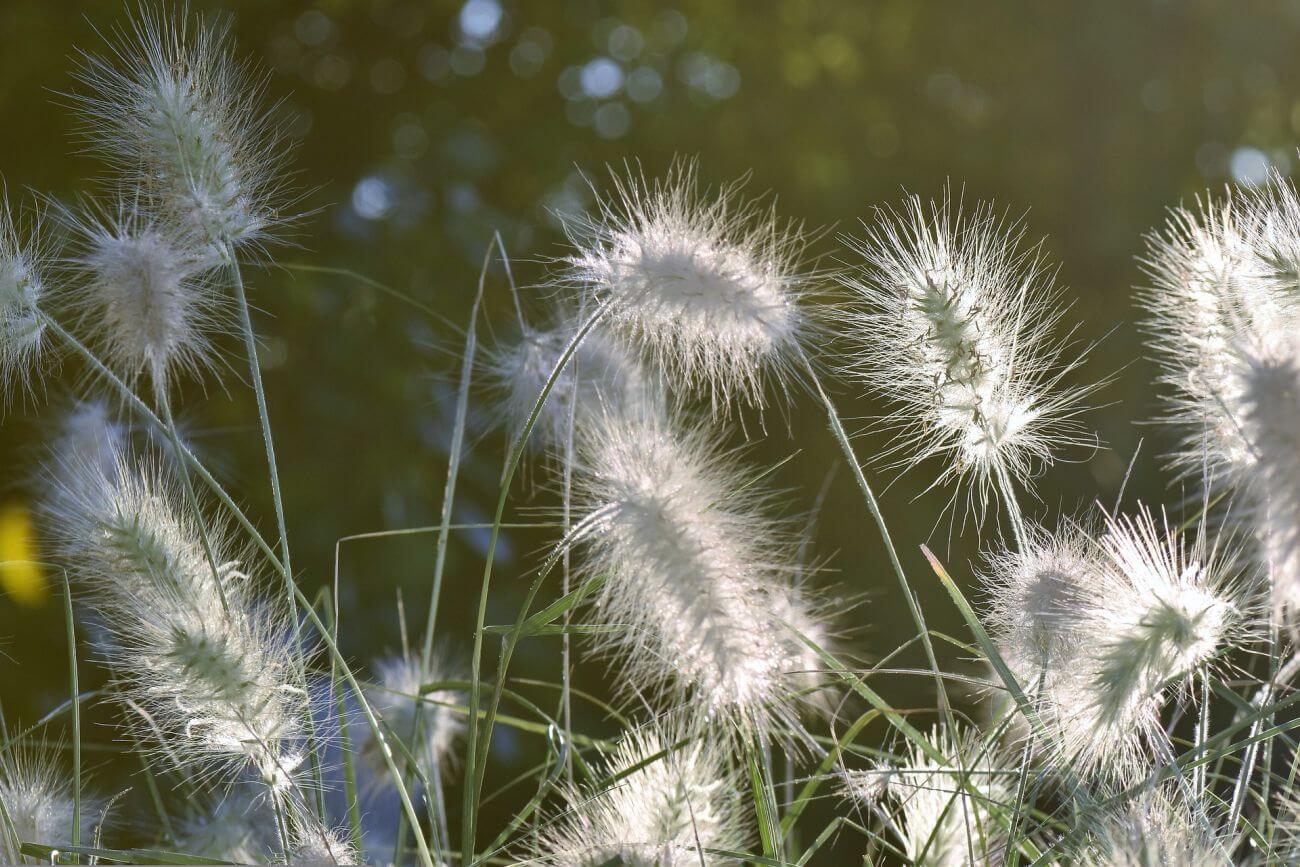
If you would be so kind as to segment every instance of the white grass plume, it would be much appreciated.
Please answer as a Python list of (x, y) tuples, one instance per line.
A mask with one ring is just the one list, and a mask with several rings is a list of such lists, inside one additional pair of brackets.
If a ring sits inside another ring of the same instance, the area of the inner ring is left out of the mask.
[(289, 812), (288, 823), (290, 850), (283, 855), (287, 864), (318, 865), (327, 864), (344, 865), (356, 865), (364, 863), (360, 855), (341, 829), (331, 827), (323, 822), (302, 804), (297, 802)]
[[(0, 757), (0, 803), (4, 809), (0, 814), (0, 862), (8, 864), (42, 863), (23, 856), (16, 845), (16, 841), (31, 842), (58, 847), (70, 845), (74, 811), (71, 777), (50, 752), (21, 744), (11, 745)], [(93, 845), (95, 827), (105, 806), (101, 800), (83, 792), (80, 807), (80, 845)]]
[(6, 404), (13, 393), (30, 391), (44, 351), (46, 327), (39, 308), (47, 293), (45, 273), (48, 264), (45, 252), (40, 243), (39, 225), (21, 236), (7, 202), (0, 194), (0, 387)]
[(1056, 533), (1031, 526), (1023, 545), (1014, 549), (1003, 547), (992, 553), (979, 576), (987, 598), (983, 620), (1005, 658), (1030, 689), (1040, 678), (1059, 674), (1075, 660), (1081, 643), (1088, 637), (1083, 633), (1080, 612), (1094, 586), (1097, 561), (1092, 540), (1079, 525), (1066, 521)]
[(542, 831), (529, 863), (578, 867), (598, 867), (612, 862), (638, 867), (681, 867), (738, 863), (737, 859), (720, 856), (703, 850), (746, 851), (750, 841), (742, 781), (721, 745), (701, 735), (690, 738), (651, 726), (628, 731), (620, 740), (605, 767), (610, 784), (602, 789), (567, 787), (562, 791), (567, 809)]
[(1253, 526), (1261, 562), (1270, 580), (1275, 619), (1280, 623), (1294, 620), (1300, 609), (1300, 340), (1294, 332), (1285, 333), (1266, 343), (1238, 346), (1238, 364), (1234, 374), (1241, 387), (1241, 427), (1254, 458), (1252, 471), (1239, 480), (1246, 497), (1242, 511)]
[(178, 850), (190, 855), (241, 864), (268, 863), (279, 846), (273, 812), (265, 797), (255, 795), (246, 787), (241, 786), (217, 799), (204, 799), (189, 805), (177, 824)]
[(1172, 461), (1186, 476), (1199, 477), (1207, 484), (1206, 499), (1236, 491), (1235, 515), (1250, 522), (1257, 544), (1258, 560), (1271, 581), (1275, 616), (1280, 623), (1293, 618), (1300, 603), (1300, 499), (1294, 487), (1300, 465), (1300, 443), (1293, 428), (1300, 415), (1300, 343), (1295, 336), (1300, 324), (1300, 303), (1296, 279), (1300, 230), (1300, 200), (1290, 182), (1277, 177), (1263, 189), (1250, 194), (1232, 193), (1220, 203), (1202, 202), (1198, 214), (1184, 209), (1176, 211), (1165, 234), (1149, 237), (1148, 267), (1153, 284), (1144, 297), (1169, 392), (1167, 421), (1183, 435)]
[(1159, 788), (1137, 795), (1125, 809), (1107, 818), (1093, 833), (1079, 861), (1088, 867), (1226, 867), (1231, 863), (1221, 842), (1213, 837), (1191, 811), (1176, 790)]
[(894, 430), (897, 465), (909, 466), (935, 456), (945, 462), (936, 484), (957, 481), (967, 485), (968, 502), (981, 517), (993, 492), (1010, 497), (1010, 481), (1025, 485), (1039, 467), (1051, 463), (1062, 447), (1088, 443), (1076, 419), (1089, 388), (1062, 387), (1060, 380), (1076, 363), (1061, 361), (1062, 341), (1052, 335), (1061, 315), (1051, 278), (1037, 252), (1017, 250), (1024, 230), (982, 204), (966, 215), (947, 193), (942, 201), (925, 204), (916, 196), (909, 198), (901, 212), (882, 208), (862, 239), (843, 239), (866, 263), (839, 278), (856, 301), (849, 322), (856, 350), (848, 368), (894, 404), (886, 423)]
[(111, 35), (106, 56), (85, 55), (77, 76), (88, 92), (74, 96), (90, 144), (123, 174), (126, 187), (143, 192), (150, 204), (219, 253), (229, 248), (263, 243), (284, 219), (277, 209), (282, 192), (286, 147), (270, 114), (261, 105), (263, 82), (232, 55), (229, 20), (202, 20), (183, 10), (172, 13), (143, 6), (130, 30), (117, 30)]
[(765, 515), (766, 497), (709, 434), (698, 428), (679, 432), (666, 417), (627, 418), (608, 414), (601, 423), (586, 427), (578, 446), (574, 483), (580, 533), (586, 552), (580, 571), (586, 579), (602, 581), (595, 598), (596, 619), (611, 628), (598, 639), (601, 647), (619, 660), (619, 691), (656, 690), (671, 706), (691, 701), (701, 714), (729, 718), (745, 727), (767, 728), (774, 720), (791, 716), (799, 675), (808, 665), (804, 647), (781, 621), (809, 630), (808, 622), (816, 619), (789, 585), (794, 570), (782, 526)]
[(130, 383), (146, 372), (153, 388), (165, 394), (175, 372), (197, 375), (216, 366), (217, 361), (211, 341), (214, 333), (226, 330), (220, 294), (204, 280), (212, 265), (211, 256), (185, 233), (149, 217), (135, 203), (120, 200), (116, 207), (91, 206), (81, 215), (69, 218), (78, 240), (70, 264), (83, 275), (83, 282), (67, 295), (66, 303), (91, 338), (101, 357)]
[(299, 729), (308, 696), (294, 674), (291, 621), (272, 599), (260, 596), (256, 583), (231, 556), (229, 536), (217, 521), (204, 519), (216, 562), (215, 573), (203, 547), (199, 524), (173, 481), (156, 463), (138, 462), (123, 453), (109, 473), (91, 464), (68, 467), (52, 479), (85, 476), (47, 498), (46, 515), (60, 556), (89, 595), (110, 636), (106, 660), (121, 681), (122, 694), (151, 717), (140, 736), (147, 743), (161, 735), (165, 754), (195, 763), (203, 771), (227, 777), (250, 766), (271, 789), (287, 789), (301, 760)]
[(1235, 372), (1238, 346), (1258, 344), (1294, 328), (1295, 311), (1261, 255), (1257, 243), (1262, 226), (1269, 223), (1267, 214), (1233, 194), (1220, 201), (1200, 200), (1196, 212), (1182, 207), (1173, 211), (1163, 232), (1149, 235), (1144, 263), (1152, 286), (1139, 295), (1150, 316), (1147, 325), (1167, 389), (1165, 421), (1179, 430), (1182, 440), (1172, 456), (1172, 465), (1187, 477), (1207, 478), (1211, 484), (1231, 484), (1252, 473), (1257, 457), (1243, 426), (1244, 412), (1242, 384)]
[(847, 772), (846, 791), (851, 797), (875, 808), (886, 795), (897, 805), (890, 825), (911, 863), (940, 867), (964, 867), (971, 864), (999, 863), (1005, 847), (1007, 825), (1014, 802), (1015, 773), (1003, 765), (994, 745), (984, 742), (976, 732), (962, 728), (954, 732), (938, 725), (929, 733), (928, 741), (945, 758), (942, 763), (913, 744), (905, 762), (891, 767)]
[(1134, 517), (1108, 517), (1098, 548), (1100, 560), (1087, 601), (1081, 607), (1085, 640), (1070, 684), (1062, 684), (1056, 697), (1064, 730), (1066, 756), (1077, 758), (1082, 771), (1097, 770), (1119, 779), (1128, 779), (1148, 767), (1151, 753), (1143, 746), (1163, 737), (1158, 714), (1170, 687), (1186, 680), (1227, 651), (1251, 639), (1260, 624), (1247, 587), (1234, 580), (1234, 552), (1210, 546), (1203, 534), (1190, 543), (1143, 508)]
[[(449, 706), (465, 704), (464, 696), (454, 690), (438, 689), (426, 694), (421, 691), (425, 685), (464, 677), (448, 659), (446, 653), (435, 653), (427, 667), (419, 657), (406, 652), (382, 658), (373, 664), (377, 686), (366, 691), (367, 700), (396, 736), (405, 742), (425, 775), (430, 779), (454, 767), (458, 753), (456, 746), (465, 731), (465, 718)], [(378, 752), (379, 748), (366, 729), (358, 751), (369, 763), (376, 779), (388, 781), (383, 758)], [(419, 741), (411, 742), (416, 735), (416, 707), (420, 707)]]
[[(659, 389), (639, 357), (618, 336), (598, 328), (586, 334), (552, 388), (529, 442), (551, 450), (567, 441), (571, 414), (575, 427), (609, 410), (638, 413), (657, 409), (663, 402)], [(514, 438), (521, 432), (557, 362), (582, 325), (576, 316), (559, 313), (550, 328), (535, 329), (525, 326), (517, 342), (493, 353), (487, 370), (499, 396), (499, 413)]]
[(613, 176), (613, 189), (594, 217), (571, 222), (566, 228), (577, 250), (567, 260), (566, 278), (611, 306), (604, 319), (611, 326), (648, 350), (652, 370), (665, 372), (669, 383), (708, 392), (715, 410), (727, 408), (733, 396), (763, 406), (763, 375), (774, 375), (783, 385), (801, 352), (800, 343), (809, 329), (808, 318), (798, 304), (808, 278), (797, 270), (804, 243), (798, 227), (780, 222), (771, 209), (742, 198), (739, 183), (715, 191), (700, 190), (694, 163), (678, 162), (661, 178), (650, 182), (635, 169), (625, 177)]

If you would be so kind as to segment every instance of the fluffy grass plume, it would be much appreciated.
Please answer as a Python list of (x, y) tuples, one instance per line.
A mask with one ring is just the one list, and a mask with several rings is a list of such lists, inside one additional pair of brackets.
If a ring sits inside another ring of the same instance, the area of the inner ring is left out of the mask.
[[(30, 746), (10, 744), (0, 757), (0, 838), (0, 861), (7, 864), (42, 863), (21, 854), (18, 842), (38, 842), (48, 845), (69, 845), (72, 840), (74, 805), (70, 775), (51, 751)], [(81, 797), (79, 823), (79, 838), (82, 845), (90, 845), (106, 805), (100, 799), (83, 793)]]
[(103, 650), (125, 696), (147, 712), (148, 719), (139, 721), (145, 743), (162, 734), (165, 755), (224, 776), (250, 766), (271, 789), (292, 788), (293, 775), (303, 760), (299, 729), (307, 694), (294, 675), (291, 622), (231, 556), (232, 541), (224, 527), (189, 510), (177, 483), (156, 463), (140, 462), (123, 452), (109, 469), (83, 462), (69, 466), (55, 480), (72, 478), (47, 499), (46, 517), (59, 554), (77, 581), (90, 595), (110, 637)]
[(724, 747), (703, 736), (677, 736), (654, 726), (632, 730), (624, 735), (605, 764), (606, 787), (568, 787), (564, 792), (565, 809), (542, 831), (527, 863), (581, 867), (599, 867), (613, 862), (637, 867), (738, 864), (740, 860), (706, 850), (745, 852), (752, 834), (738, 786), (740, 782)]
[(910, 863), (948, 867), (1001, 862), (1005, 854), (1008, 808), (1013, 801), (1012, 774), (1001, 763), (993, 745), (983, 742), (976, 731), (934, 728), (927, 738), (946, 759), (942, 763), (913, 746), (904, 762), (867, 771), (849, 772), (846, 782), (847, 794), (864, 805), (875, 809), (883, 798), (892, 803), (890, 829)]
[(805, 648), (781, 621), (806, 628), (815, 618), (789, 584), (798, 568), (790, 559), (782, 527), (764, 514), (767, 499), (707, 431), (699, 428), (678, 430), (666, 416), (627, 417), (612, 414), (582, 432), (573, 480), (585, 551), (581, 574), (601, 582), (594, 604), (597, 619), (611, 628), (599, 636), (599, 646), (617, 659), (618, 686), (625, 692), (656, 689), (669, 707), (690, 703), (704, 713), (732, 719), (743, 726), (764, 729), (791, 712), (798, 676), (808, 665)]
[(1024, 486), (1038, 467), (1052, 462), (1061, 448), (1086, 442), (1076, 418), (1087, 390), (1060, 384), (1072, 364), (1061, 359), (1062, 341), (1052, 334), (1061, 317), (1058, 290), (1038, 253), (1018, 249), (1024, 230), (998, 215), (990, 205), (978, 205), (967, 214), (947, 193), (939, 202), (910, 197), (901, 210), (880, 209), (861, 239), (843, 239), (865, 262), (840, 278), (853, 300), (847, 332), (854, 345), (847, 368), (894, 405), (884, 423), (895, 432), (894, 450), (898, 464), (909, 466), (934, 457), (941, 461), (936, 485), (953, 480), (967, 485), (968, 501), (982, 516), (992, 493), (1011, 498), (1013, 482)]
[[(616, 335), (597, 329), (585, 335), (551, 390), (529, 442), (552, 451), (561, 451), (568, 440), (570, 426), (584, 425), (609, 411), (635, 413), (656, 411), (664, 404), (660, 389), (638, 354)], [(533, 329), (525, 325), (516, 342), (497, 349), (489, 362), (488, 373), (498, 393), (499, 413), (514, 439), (526, 423), (544, 387), (566, 349), (582, 327), (580, 316), (558, 313), (549, 329)]]
[(45, 346), (46, 326), (42, 318), (40, 306), (47, 292), (45, 276), (48, 256), (40, 244), (40, 234), (36, 229), (21, 234), (7, 201), (0, 197), (0, 386), (7, 402), (14, 392), (29, 391)]
[(114, 206), (92, 206), (71, 221), (78, 240), (71, 264), (82, 274), (82, 280), (66, 297), (65, 303), (82, 325), (95, 323), (95, 345), (103, 358), (129, 382), (146, 373), (153, 388), (165, 393), (175, 373), (197, 374), (219, 363), (211, 342), (213, 333), (228, 329), (222, 319), (221, 296), (204, 279), (213, 266), (209, 253), (185, 233), (142, 212), (137, 203), (122, 200)]
[(666, 383), (707, 393), (715, 410), (724, 409), (735, 397), (762, 406), (765, 373), (783, 383), (798, 360), (810, 324), (799, 303), (810, 281), (798, 268), (804, 244), (798, 227), (780, 221), (773, 210), (743, 198), (740, 183), (714, 190), (701, 190), (694, 163), (680, 161), (662, 177), (651, 181), (633, 169), (626, 177), (613, 176), (613, 189), (592, 218), (570, 222), (568, 229), (576, 251), (566, 259), (566, 279), (590, 291), (598, 303), (610, 305), (604, 321), (648, 351), (652, 370), (663, 371)]
[(87, 141), (118, 171), (125, 186), (143, 195), (149, 206), (222, 256), (229, 248), (263, 244), (284, 219), (278, 208), (284, 194), (286, 146), (271, 112), (261, 106), (263, 86), (259, 76), (232, 54), (229, 19), (193, 18), (187, 11), (145, 7), (138, 12), (130, 27), (112, 31), (105, 55), (84, 55), (77, 76), (86, 91), (73, 97)]

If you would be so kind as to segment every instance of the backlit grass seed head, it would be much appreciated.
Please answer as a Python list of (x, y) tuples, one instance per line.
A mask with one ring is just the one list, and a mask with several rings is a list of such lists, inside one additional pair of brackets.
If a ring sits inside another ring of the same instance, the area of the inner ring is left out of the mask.
[(973, 731), (951, 731), (937, 726), (930, 732), (928, 740), (944, 758), (942, 762), (913, 745), (906, 762), (892, 768), (892, 773), (882, 777), (880, 770), (850, 771), (847, 793), (874, 808), (885, 794), (895, 803), (891, 827), (911, 863), (942, 867), (965, 867), (972, 864), (998, 863), (1006, 842), (1005, 817), (1014, 804), (1014, 772), (1001, 764), (994, 745), (984, 743)]
[[(653, 412), (663, 404), (658, 388), (638, 355), (616, 336), (596, 328), (587, 333), (556, 380), (533, 430), (530, 442), (551, 449), (567, 441), (571, 415), (574, 428), (605, 412)], [(498, 350), (490, 360), (489, 372), (499, 394), (499, 412), (514, 437), (521, 432), (553, 370), (582, 323), (575, 318), (560, 316), (556, 325), (546, 330), (525, 329), (516, 343)]]
[(154, 207), (218, 253), (240, 245), (261, 244), (283, 219), (275, 207), (282, 194), (285, 145), (271, 116), (261, 105), (263, 82), (233, 56), (228, 21), (215, 22), (147, 8), (142, 10), (130, 31), (116, 31), (106, 56), (86, 56), (77, 76), (88, 92), (75, 97), (88, 141), (121, 172), (128, 187), (140, 190)]
[(1156, 789), (1137, 797), (1126, 809), (1108, 818), (1092, 835), (1079, 863), (1093, 867), (1221, 867), (1231, 864), (1223, 844), (1210, 835), (1176, 791)]
[(91, 464), (72, 469), (88, 475), (49, 497), (46, 512), (59, 550), (73, 575), (87, 588), (111, 638), (105, 651), (125, 696), (151, 716), (142, 739), (152, 743), (160, 732), (166, 743), (166, 753), (228, 775), (248, 765), (273, 789), (288, 788), (303, 757), (298, 746), (300, 725), (307, 696), (294, 674), (289, 638), (293, 626), (281, 609), (258, 595), (256, 584), (230, 556), (230, 539), (218, 521), (208, 520), (207, 529), (216, 564), (215, 573), (201, 543), (200, 528), (173, 481), (155, 465), (139, 464), (123, 454), (109, 473)]
[(1247, 508), (1260, 549), (1260, 557), (1271, 580), (1275, 615), (1281, 621), (1300, 612), (1300, 341), (1293, 332), (1265, 345), (1239, 347), (1240, 362), (1237, 373), (1242, 395), (1242, 428), (1255, 459), (1253, 472), (1242, 482), (1250, 504)]
[[(42, 863), (43, 859), (29, 858), (21, 854), (16, 842), (31, 842), (59, 847), (71, 844), (74, 810), (71, 774), (59, 765), (51, 753), (22, 745), (11, 745), (0, 757), (0, 804), (5, 808), (0, 814), (0, 862), (7, 864)], [(101, 800), (82, 792), (79, 834), (81, 845), (93, 845), (95, 827), (105, 806)]]
[(783, 382), (799, 357), (808, 322), (798, 303), (808, 278), (797, 269), (804, 244), (798, 227), (780, 222), (771, 209), (742, 197), (739, 184), (702, 192), (693, 163), (678, 163), (662, 178), (652, 182), (635, 172), (613, 179), (613, 190), (594, 217), (569, 223), (568, 230), (577, 251), (567, 259), (566, 278), (591, 293), (599, 303), (611, 305), (605, 323), (647, 349), (653, 370), (665, 372), (670, 383), (708, 392), (715, 409), (726, 409), (734, 395), (761, 407), (765, 373)]
[(27, 238), (22, 238), (7, 203), (0, 196), (0, 385), (7, 401), (14, 391), (30, 391), (33, 376), (39, 365), (44, 348), (46, 327), (41, 315), (40, 306), (46, 294), (45, 272), (46, 260), (39, 243), (39, 231), (32, 231)]
[(1078, 758), (1084, 772), (1097, 770), (1124, 780), (1143, 770), (1150, 760), (1142, 744), (1165, 736), (1159, 727), (1158, 713), (1169, 687), (1190, 677), (1228, 649), (1248, 640), (1259, 623), (1242, 587), (1233, 581), (1231, 552), (1208, 549), (1203, 536), (1190, 544), (1143, 509), (1134, 517), (1107, 518), (1105, 530), (1097, 545), (1101, 561), (1088, 601), (1082, 606), (1084, 639), (1076, 671), (1069, 682), (1058, 687), (1056, 696), (1063, 723), (1066, 755)]
[(290, 849), (285, 860), (287, 864), (320, 865), (357, 865), (363, 863), (361, 856), (347, 839), (344, 831), (328, 826), (303, 805), (295, 803), (290, 811), (289, 820)]
[(703, 430), (677, 432), (666, 417), (624, 418), (609, 416), (586, 429), (579, 444), (574, 483), (585, 553), (583, 575), (603, 581), (595, 597), (595, 618), (613, 628), (599, 638), (602, 648), (620, 660), (624, 692), (658, 688), (672, 705), (692, 701), (701, 713), (730, 718), (744, 726), (766, 726), (772, 719), (790, 715), (797, 686), (791, 677), (808, 665), (803, 647), (781, 623), (814, 619), (808, 612), (791, 613), (804, 604), (788, 584), (795, 567), (789, 562), (781, 526), (764, 515), (764, 496)]
[(266, 863), (271, 860), (279, 845), (275, 828), (275, 816), (266, 798), (255, 794), (247, 786), (240, 786), (220, 797), (189, 804), (187, 810), (177, 821), (178, 851), (194, 856), (240, 864)]
[(93, 338), (102, 358), (129, 381), (147, 373), (154, 388), (165, 392), (175, 372), (197, 374), (216, 365), (211, 340), (212, 333), (223, 329), (220, 295), (205, 283), (204, 274), (212, 268), (209, 256), (184, 234), (145, 215), (132, 204), (122, 202), (113, 213), (91, 211), (74, 222), (79, 242), (71, 264), (84, 274), (84, 282), (70, 296), (70, 305)]
[[(430, 684), (464, 677), (442, 654), (435, 654), (427, 667), (417, 656), (400, 654), (380, 659), (373, 665), (378, 686), (366, 692), (367, 700), (396, 736), (402, 739), (419, 762), (422, 772), (431, 779), (438, 774), (444, 775), (456, 763), (456, 746), (465, 731), (464, 717), (456, 713), (451, 707), (464, 704), (464, 696), (454, 690), (439, 689), (423, 694), (422, 688)], [(360, 747), (361, 755), (370, 763), (377, 779), (387, 779), (381, 748), (368, 734)], [(419, 725), (417, 730), (417, 706), (419, 710)]]
[(1023, 230), (982, 204), (965, 216), (949, 198), (927, 204), (914, 195), (900, 212), (883, 208), (863, 239), (843, 239), (866, 263), (840, 278), (855, 300), (848, 328), (857, 348), (849, 369), (894, 404), (887, 421), (896, 433), (893, 452), (901, 466), (937, 456), (945, 462), (939, 481), (956, 480), (968, 485), (969, 501), (981, 515), (1002, 477), (1024, 484), (1039, 466), (1050, 463), (1061, 447), (1085, 443), (1076, 418), (1087, 389), (1061, 387), (1060, 380), (1073, 365), (1061, 361), (1062, 343), (1051, 335), (1061, 315), (1051, 278), (1037, 253), (1017, 251)]
[(980, 578), (987, 598), (983, 621), (1003, 654), (1029, 688), (1042, 677), (1053, 677), (1073, 662), (1084, 639), (1081, 611), (1093, 586), (1097, 560), (1091, 539), (1077, 526), (1067, 523), (1056, 534), (1032, 526), (1022, 547), (1015, 549), (1003, 547), (992, 553)]
[(1152, 285), (1139, 296), (1149, 314), (1147, 325), (1167, 389), (1165, 420), (1182, 433), (1181, 443), (1172, 456), (1172, 464), (1190, 478), (1207, 477), (1215, 485), (1231, 484), (1252, 475), (1257, 457), (1244, 428), (1243, 382), (1236, 374), (1240, 346), (1266, 343), (1289, 332), (1296, 324), (1295, 304), (1260, 250), (1260, 235), (1272, 221), (1267, 213), (1232, 195), (1221, 201), (1200, 201), (1195, 212), (1181, 207), (1173, 212), (1163, 232), (1148, 236), (1144, 264)]
[(679, 746), (680, 738), (648, 727), (624, 734), (605, 768), (612, 781), (604, 790), (572, 787), (565, 789), (566, 810), (541, 832), (536, 851), (526, 862), (571, 867), (594, 867), (615, 863), (638, 867), (683, 867), (739, 863), (704, 850), (746, 851), (750, 841), (742, 781), (729, 763), (726, 749), (700, 735)]

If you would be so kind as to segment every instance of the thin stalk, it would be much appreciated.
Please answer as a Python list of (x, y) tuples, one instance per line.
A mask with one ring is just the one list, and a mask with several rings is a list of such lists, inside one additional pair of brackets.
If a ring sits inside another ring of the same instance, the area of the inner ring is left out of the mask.
[[(1199, 720), (1195, 729), (1194, 749), (1199, 753), (1209, 732), (1210, 719), (1209, 708), (1210, 702), (1209, 673), (1206, 667), (1202, 667), (1200, 674), (1201, 691)], [(1207, 789), (1208, 779), (1208, 765), (1201, 765), (1195, 769), (1193, 778), (1195, 791), (1198, 798), (1204, 798)]]
[(80, 718), (79, 685), (74, 620), (70, 584), (65, 571), (63, 575), (65, 610), (65, 621), (67, 636), (69, 659), (69, 672), (72, 701), (73, 753), (73, 803), (71, 837), (71, 845), (80, 846), (81, 800), (82, 783), (81, 776), (81, 733)]
[[(239, 313), (241, 334), (244, 342), (268, 467), (274, 508), (279, 535), (281, 559), (289, 609), (294, 623), (294, 654), (298, 678), (306, 688), (306, 662), (301, 640), (301, 622), (297, 609), (295, 581), (293, 577), (282, 492), (268, 409), (257, 351), (256, 339), (240, 264), (233, 246), (227, 245), (226, 250), (229, 274)], [(323, 790), (314, 723), (309, 706), (304, 708), (304, 725), (307, 736), (307, 750), (310, 756), (318, 791)]]
[[(282, 495), (269, 416), (257, 353), (256, 338), (252, 325), (251, 316), (240, 265), (232, 249), (228, 249), (229, 273), (239, 312), (241, 331), (249, 366), (269, 472), (275, 513), (280, 540), (281, 560), (286, 583), (293, 585), (292, 571)], [(297, 624), (296, 605), (293, 593), (289, 591), (290, 611), (294, 612), (294, 619)]]
[(165, 431), (171, 443), (173, 454), (177, 459), (178, 472), (187, 504), (194, 516), (204, 553), (209, 565), (223, 613), (228, 617), (230, 612), (224, 585), (212, 547), (205, 520), (190, 478), (190, 470), (185, 460), (181, 458), (181, 441), (175, 422), (168, 394), (160, 383), (154, 382), (155, 399), (165, 424)]
[[(610, 307), (606, 305), (598, 308), (579, 330), (562, 353), (546, 382), (532, 411), (513, 447), (504, 469), (486, 555), (476, 616), (470, 678), (471, 684), (466, 752), (469, 777), (464, 787), (462, 831), (462, 863), (468, 863), (473, 859), (476, 839), (477, 799), (481, 790), (483, 762), (478, 761), (479, 741), (477, 719), (480, 704), (479, 685), (481, 677), (483, 640), (492, 570), (506, 503), (513, 478), (523, 454), (529, 436), (560, 373), (576, 351), (577, 347)], [(485, 733), (485, 740), (490, 739), (490, 727)]]
[[(562, 673), (561, 690), (561, 721), (565, 738), (564, 771), (567, 783), (572, 786), (574, 781), (572, 752), (570, 748), (572, 741), (571, 664), (571, 637), (569, 630), (571, 619), (571, 608), (564, 610), (562, 620), (563, 628), (561, 654)], [(570, 400), (564, 452), (562, 512), (563, 532), (566, 537), (570, 533), (572, 521), (572, 485), (576, 407), (576, 390), (580, 374), (578, 368), (579, 360), (576, 356), (572, 361), (575, 396)], [(570, 545), (563, 548), (561, 586), (562, 598), (567, 597), (571, 590), (571, 558)]]
[[(419, 818), (392, 754), (392, 750), (373, 710), (365, 697), (363, 689), (338, 647), (336, 642), (309, 601), (295, 584), (293, 589), (309, 620), (320, 636), (331, 656), (356, 696), (368, 726), (384, 760), (387, 771), (395, 786), (408, 820), (414, 828), (419, 828)], [(425, 867), (434, 867), (434, 863), (423, 835), (416, 833), (417, 849), (421, 864)]]
[[(433, 579), (421, 654), (421, 672), (428, 672), (432, 663), (437, 618), (459, 468), (460, 464), (477, 341), (476, 325), (493, 247), (489, 243), (480, 272), (477, 292), (471, 309), (457, 398), (456, 412), (449, 452), (448, 466), (437, 538)], [(436, 799), (435, 810), (440, 815), (445, 815), (439, 765), (433, 768), (432, 793), (425, 792), (426, 801), (432, 796)], [(412, 724), (411, 743), (416, 744), (421, 735), (424, 722), (424, 702), (416, 702)], [(405, 816), (398, 816), (395, 860), (400, 864), (400, 854), (405, 838)], [(435, 836), (434, 847), (440, 856), (442, 848), (450, 846), (449, 840), (439, 836), (438, 831), (446, 829), (434, 822)]]
[(1004, 465), (999, 462), (996, 466), (997, 484), (1010, 522), (1018, 550), (1025, 551), (1027, 542), (1027, 535), (1022, 511), (1019, 504), (1014, 486)]
[(281, 794), (270, 788), (268, 796), (270, 800), (284, 863), (288, 864), (292, 859), (290, 837)]
[(872, 489), (863, 472), (843, 427), (834, 404), (823, 388), (811, 361), (803, 355), (807, 372), (826, 411), (830, 428), (843, 453), (876, 524), (886, 549), (887, 554), (921, 641), (935, 681), (939, 701), (944, 712), (950, 715), (950, 705), (924, 617), (913, 593), (896, 551), (889, 530)]

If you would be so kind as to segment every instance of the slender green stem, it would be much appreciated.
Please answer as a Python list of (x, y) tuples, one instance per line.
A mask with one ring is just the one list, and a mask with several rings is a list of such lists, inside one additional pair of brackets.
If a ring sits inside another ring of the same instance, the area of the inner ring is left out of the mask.
[[(494, 558), (511, 484), (532, 430), (555, 383), (582, 341), (609, 308), (604, 305), (595, 311), (574, 336), (556, 363), (512, 449), (504, 469), (487, 550), (476, 615), (471, 667), (471, 690), (469, 699), (470, 721), (466, 743), (467, 766), (470, 777), (464, 786), (462, 830), (462, 862), (471, 863), (475, 853), (477, 799), (481, 790), (483, 768), (486, 758), (486, 749), (480, 762), (478, 726), (475, 722), (479, 710), (480, 700), (478, 685), (481, 677), (483, 639)], [(484, 740), (490, 741), (490, 728), (486, 728)]]
[(1024, 551), (1027, 543), (1027, 535), (1022, 512), (1017, 497), (1016, 492), (1006, 468), (1002, 463), (998, 462), (996, 466), (996, 475), (998, 487), (1011, 525), (1018, 550)]
[[(275, 513), (280, 540), (281, 561), (285, 579), (288, 585), (293, 585), (292, 570), (282, 494), (268, 410), (257, 352), (256, 338), (251, 321), (251, 316), (241, 269), (233, 249), (227, 249), (230, 278), (240, 316), (240, 327), (248, 359), (250, 378), (252, 382), (269, 472)], [(297, 607), (291, 590), (288, 594), (292, 611)]]
[(872, 489), (864, 474), (832, 401), (825, 391), (811, 362), (805, 356), (804, 360), (807, 372), (818, 396), (824, 405), (831, 430), (844, 455), (882, 538), (887, 554), (921, 641), (935, 681), (939, 701), (945, 713), (949, 713), (950, 706), (940, 670), (925, 621), (900, 561), (889, 530)]
[(165, 424), (166, 432), (171, 444), (187, 505), (191, 510), (198, 528), (202, 547), (210, 568), (223, 613), (228, 617), (230, 612), (225, 589), (207, 528), (207, 522), (200, 506), (190, 478), (190, 468), (181, 456), (181, 441), (175, 422), (168, 395), (161, 383), (155, 382), (155, 399)]
[(81, 750), (81, 738), (79, 686), (74, 619), (70, 584), (65, 571), (63, 577), (65, 609), (65, 619), (68, 646), (70, 687), (72, 699), (73, 753), (73, 798), (71, 840), (73, 846), (80, 846), (82, 773)]
[[(404, 811), (413, 828), (419, 829), (419, 818), (401, 774), (392, 755), (392, 750), (375, 714), (365, 696), (362, 686), (355, 676), (334, 639), (309, 601), (295, 584), (293, 589), (299, 603), (312, 625), (317, 631), (334, 661), (356, 697), (375, 742), (385, 763), (386, 769), (395, 786)], [(427, 867), (435, 866), (423, 834), (416, 833), (416, 841), (420, 862)]]

